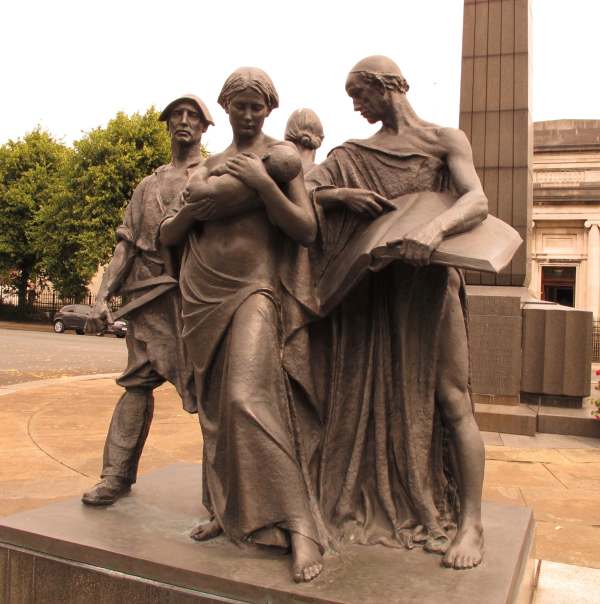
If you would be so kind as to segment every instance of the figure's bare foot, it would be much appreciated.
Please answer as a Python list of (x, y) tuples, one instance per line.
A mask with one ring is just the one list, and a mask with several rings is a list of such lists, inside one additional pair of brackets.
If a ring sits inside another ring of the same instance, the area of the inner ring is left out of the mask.
[(442, 561), (443, 565), (449, 568), (459, 569), (470, 569), (480, 564), (482, 560), (484, 547), (483, 530), (480, 524), (467, 524), (459, 528), (456, 535), (446, 553)]
[(190, 533), (190, 537), (195, 540), (200, 541), (206, 541), (214, 538), (218, 536), (223, 532), (221, 527), (216, 519), (212, 519), (207, 522), (199, 525)]
[(318, 546), (315, 542), (297, 533), (293, 532), (291, 535), (293, 564), (293, 577), (295, 582), (308, 582), (314, 579), (322, 572), (323, 568), (322, 556)]
[(445, 533), (442, 532), (434, 534), (429, 534), (424, 544), (424, 550), (430, 553), (438, 554), (442, 555), (446, 553), (450, 546), (450, 539)]

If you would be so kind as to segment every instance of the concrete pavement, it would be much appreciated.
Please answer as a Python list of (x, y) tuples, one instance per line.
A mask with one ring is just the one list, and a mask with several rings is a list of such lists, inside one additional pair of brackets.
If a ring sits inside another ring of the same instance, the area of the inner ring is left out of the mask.
[[(113, 408), (123, 390), (114, 383), (114, 378), (91, 376), (85, 378), (66, 378), (35, 383), (13, 385), (0, 391), (0, 441), (0, 516), (44, 505), (62, 498), (76, 496), (97, 482), (100, 471), (103, 445)], [(201, 462), (201, 435), (196, 416), (183, 411), (177, 394), (171, 386), (164, 386), (155, 391), (155, 411), (154, 420), (140, 466), (141, 473), (180, 461)]]

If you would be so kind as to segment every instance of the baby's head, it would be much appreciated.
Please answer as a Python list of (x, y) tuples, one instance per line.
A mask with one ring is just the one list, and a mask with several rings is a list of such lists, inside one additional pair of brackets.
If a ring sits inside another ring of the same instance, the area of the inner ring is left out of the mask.
[(291, 145), (283, 143), (272, 146), (264, 162), (265, 167), (270, 176), (277, 182), (281, 184), (287, 183), (294, 179), (300, 173), (302, 166), (301, 160), (295, 148)]

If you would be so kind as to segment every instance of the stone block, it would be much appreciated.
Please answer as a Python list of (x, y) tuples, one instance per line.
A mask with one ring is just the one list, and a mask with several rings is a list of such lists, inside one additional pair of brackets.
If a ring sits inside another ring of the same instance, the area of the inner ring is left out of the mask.
[(473, 90), (472, 111), (475, 112), (486, 111), (487, 81), (487, 56), (477, 56), (474, 58), (473, 69)]
[(515, 50), (515, 11), (514, 0), (502, 0), (501, 21), (502, 32), (501, 39), (501, 52), (504, 54), (513, 54)]
[(501, 432), (504, 434), (513, 434), (529, 436), (535, 436), (537, 427), (537, 413), (523, 405), (504, 405), (491, 403), (479, 404), (475, 403), (475, 417), (480, 430), (487, 432)]
[(474, 53), (475, 20), (475, 5), (472, 3), (465, 3), (463, 15), (463, 38), (462, 57), (472, 57)]
[(514, 108), (514, 54), (502, 54), (500, 58), (500, 110), (507, 110), (512, 111)]
[(514, 55), (514, 109), (519, 110), (523, 109), (528, 110), (530, 109), (529, 83), (529, 54), (522, 52)]
[(501, 13), (502, 9), (501, 2), (489, 2), (488, 7), (488, 40), (487, 53), (490, 55), (499, 55), (501, 52), (501, 47), (502, 33), (501, 29), (502, 17)]
[(528, 304), (523, 309), (523, 361), (521, 389), (525, 392), (541, 394), (577, 397), (584, 397), (590, 395), (590, 374), (592, 343), (592, 313), (551, 304), (538, 305)]
[(514, 185), (513, 180), (514, 176), (514, 172), (513, 168), (499, 168), (498, 193), (498, 212), (497, 216), (503, 220), (510, 223), (511, 221), (513, 210), (513, 201)]
[(529, 23), (530, 19), (530, 4), (529, 0), (514, 0), (514, 32), (515, 42), (514, 53), (528, 53), (530, 49)]
[(529, 167), (529, 144), (531, 115), (527, 109), (514, 109), (513, 137), (514, 167)]
[(531, 222), (532, 205), (527, 197), (532, 191), (532, 176), (530, 170), (526, 167), (515, 167), (513, 170), (513, 199), (514, 199), (511, 223), (515, 228), (527, 228)]
[(475, 23), (474, 46), (474, 52), (475, 56), (487, 55), (488, 51), (488, 27), (489, 23), (488, 6), (487, 2), (476, 3), (475, 10)]
[(472, 389), (474, 394), (513, 397), (515, 403), (518, 403), (520, 388), (521, 358), (521, 336), (522, 322), (519, 296), (494, 296), (490, 291), (490, 295), (468, 295), (469, 313), (469, 336), (471, 360)]
[(483, 184), (485, 193), (488, 199), (488, 209), (491, 214), (498, 217), (498, 196), (499, 174), (498, 168), (494, 167), (489, 167), (489, 164), (484, 170), (484, 180)]
[[(472, 112), (471, 139), (471, 144), (473, 152), (474, 163), (476, 168), (480, 168), (484, 167), (485, 151), (485, 112)], [(483, 183), (483, 179), (480, 174), (480, 178)]]
[(491, 54), (488, 58), (487, 69), (487, 84), (486, 107), (486, 111), (500, 111), (500, 85), (501, 57), (498, 55), (492, 56)]
[(501, 110), (500, 115), (499, 162), (499, 168), (512, 168), (514, 164), (514, 158), (513, 147), (514, 135), (513, 131), (514, 123), (514, 113), (512, 109), (508, 110)]
[(529, 405), (555, 407), (573, 409), (581, 409), (583, 406), (583, 401), (584, 397), (558, 395), (544, 394), (534, 394), (525, 392), (521, 392), (520, 401)]
[(472, 132), (472, 112), (461, 112), (459, 118), (459, 129), (463, 131), (469, 140), (471, 140)]
[(486, 112), (486, 126), (485, 147), (484, 164), (486, 168), (493, 168), (497, 169), (499, 162), (500, 134), (500, 118), (499, 111), (493, 111), (491, 110)]
[[(461, 91), (460, 102), (461, 112), (465, 112), (469, 113), (472, 112), (473, 106), (473, 90), (474, 68), (474, 59), (471, 57), (463, 57), (461, 68)], [(462, 125), (460, 129), (464, 129)]]
[(567, 412), (572, 411), (572, 409), (564, 409), (561, 413), (553, 412), (555, 409), (542, 408), (538, 414), (538, 432), (545, 433), (595, 438), (600, 438), (600, 422), (589, 415), (589, 413), (583, 413), (576, 415)]

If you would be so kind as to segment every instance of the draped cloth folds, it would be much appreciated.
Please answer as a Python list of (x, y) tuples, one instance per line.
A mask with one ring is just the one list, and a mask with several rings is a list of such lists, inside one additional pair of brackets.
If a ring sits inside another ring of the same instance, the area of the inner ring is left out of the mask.
[(219, 522), (226, 535), (236, 542), (250, 541), (266, 545), (289, 547), (289, 532), (299, 533), (322, 546), (313, 515), (315, 502), (309, 503), (308, 487), (299, 458), (294, 412), (289, 379), (283, 366), (285, 299), (290, 296), (282, 290), (278, 274), (272, 278), (250, 274), (246, 277), (226, 273), (211, 266), (203, 256), (200, 243), (201, 233), (191, 232), (182, 261), (180, 282), (184, 326), (183, 337), (193, 365), (198, 403), (198, 412), (204, 439), (203, 463), (204, 505)]
[[(343, 541), (412, 547), (413, 542), (436, 537), (456, 520), (458, 504), (447, 436), (436, 400), (436, 380), (441, 318), (453, 298), (464, 300), (463, 277), (450, 279), (453, 269), (432, 265), (418, 268), (397, 261), (380, 272), (368, 274), (331, 315), (317, 324), (321, 340), (316, 344), (330, 350), (330, 363), (322, 363), (322, 371), (314, 374), (315, 391), (321, 399), (317, 406), (323, 410), (324, 430), (312, 476), (323, 517), (334, 542)], [(333, 150), (327, 159), (308, 174), (307, 188), (313, 192), (326, 187), (366, 188), (390, 199), (418, 191), (440, 191), (448, 188), (448, 173), (444, 159), (414, 146), (392, 151), (359, 141), (350, 141)], [(313, 252), (312, 264), (316, 280), (350, 240), (366, 226), (368, 219), (341, 207), (324, 212), (315, 204), (320, 225), (320, 242)], [(459, 287), (459, 297), (448, 296), (450, 287)]]

